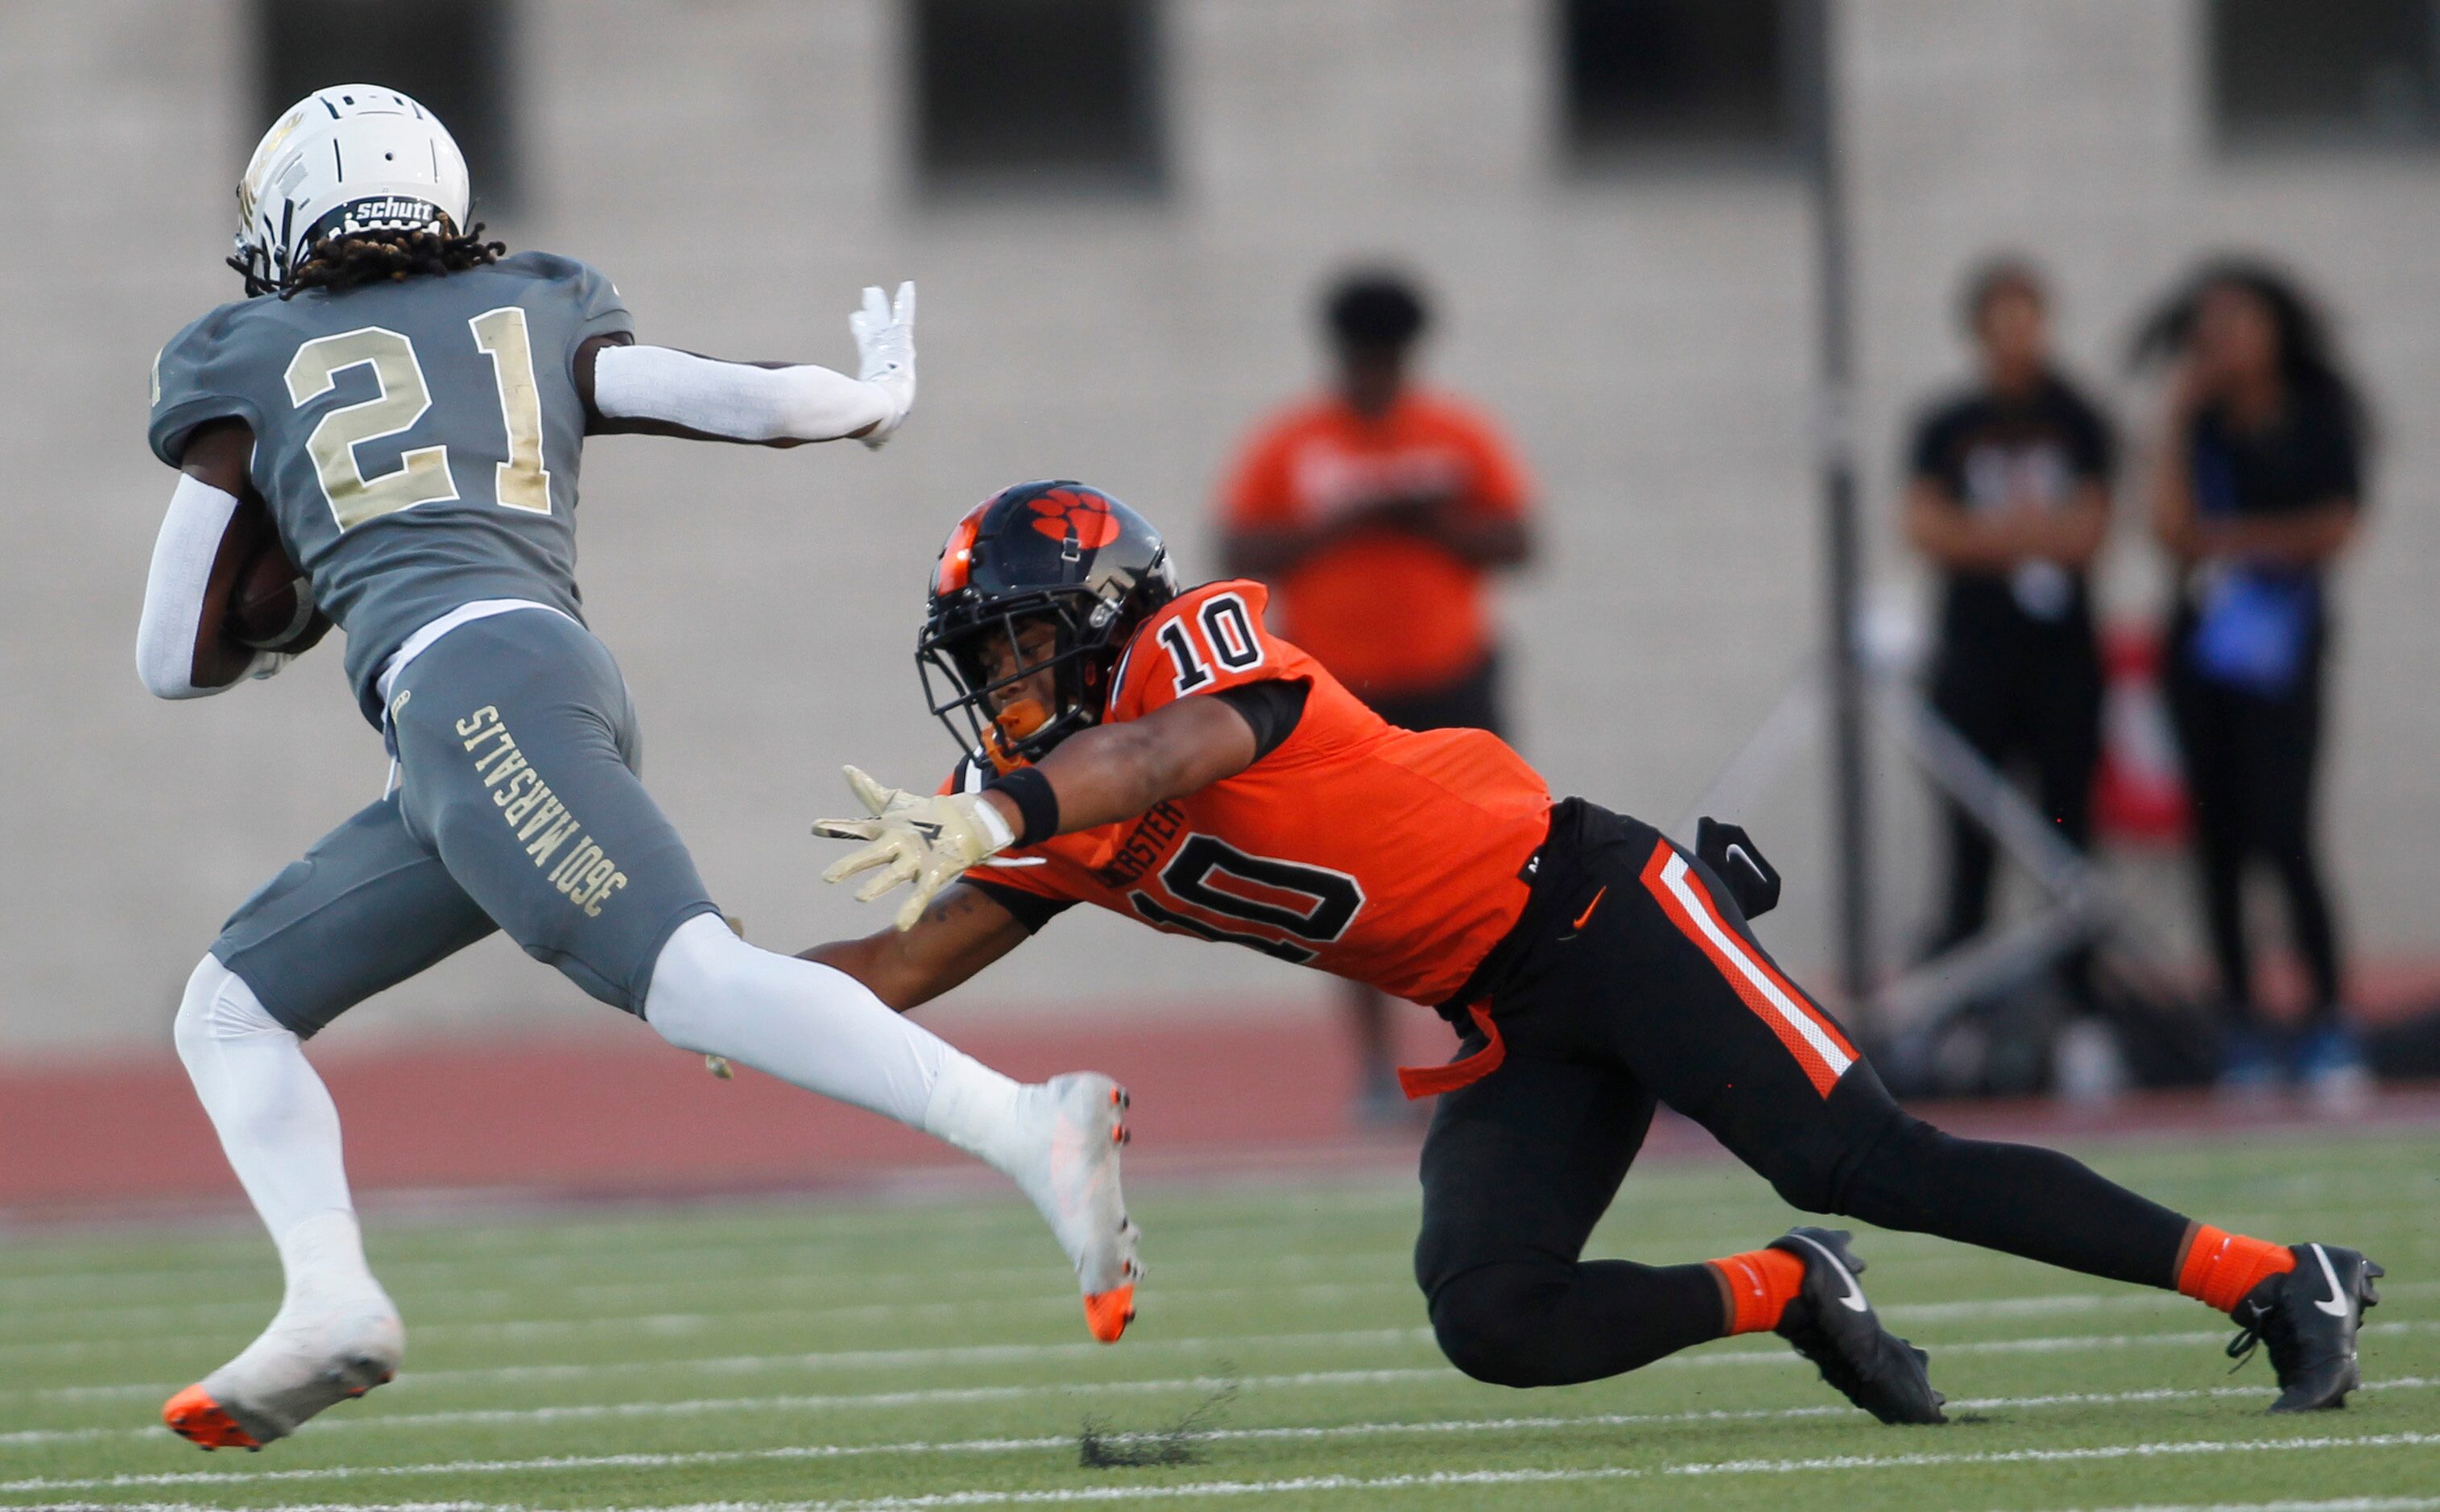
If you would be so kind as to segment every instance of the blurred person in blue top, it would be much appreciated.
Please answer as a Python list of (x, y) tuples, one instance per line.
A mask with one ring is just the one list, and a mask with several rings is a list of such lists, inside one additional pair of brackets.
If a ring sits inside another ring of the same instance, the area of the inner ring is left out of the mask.
[[(2202, 267), (2144, 324), (2135, 345), (2138, 361), (2167, 361), (2172, 370), (2151, 491), (2152, 525), (2177, 573), (2166, 684), (2195, 810), (2195, 855), (2225, 1020), (2221, 1078), (2231, 1088), (2267, 1088), (2288, 1070), (2322, 1097), (2344, 1103), (2369, 1086), (2359, 1047), (2341, 1012), (2342, 950), (2314, 833), (2314, 807), (2333, 630), (2326, 585), (2330, 567), (2354, 540), (2361, 513), (2366, 415), (2321, 315), (2288, 275), (2252, 260), (2225, 259)], [(2252, 862), (2267, 865), (2286, 895), (2293, 944), (2307, 972), (2311, 1004), (2301, 1034), (2283, 1036), (2262, 1020), (2244, 922), (2244, 880)]]

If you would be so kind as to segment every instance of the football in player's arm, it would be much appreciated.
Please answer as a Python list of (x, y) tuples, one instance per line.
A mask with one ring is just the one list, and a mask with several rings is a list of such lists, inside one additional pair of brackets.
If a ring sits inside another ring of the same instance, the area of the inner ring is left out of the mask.
[[(907, 281), (892, 301), (871, 287), (849, 320), (859, 352), (859, 379), (814, 365), (724, 361), (669, 348), (635, 346), (632, 333), (619, 329), (587, 336), (575, 349), (569, 370), (584, 411), (584, 435), (645, 434), (780, 448), (853, 437), (878, 449), (904, 419), (914, 402), (914, 285)], [(248, 645), (236, 634), (230, 614), (239, 574), (271, 526), (248, 473), (257, 439), (243, 418), (206, 419), (187, 434), (177, 463), (181, 475), (156, 542), (138, 639), (138, 674), (155, 696), (173, 699), (210, 696), (247, 679), (272, 676), (320, 640), (332, 622), (317, 611), (290, 637), (270, 645)]]
[(1468, 1375), (1516, 1387), (1600, 1379), (1727, 1333), (1778, 1331), (1855, 1403), (1887, 1422), (1943, 1422), (1922, 1353), (1883, 1330), (1854, 1276), (1861, 1269), (1842, 1231), (1803, 1226), (1756, 1251), (1667, 1267), (1577, 1257), (1636, 1154), (1658, 1102), (1694, 1117), (1798, 1207), (1952, 1238), (2092, 1274), (2182, 1291), (2227, 1313), (2270, 1351), (2285, 1411), (2337, 1406), (2358, 1383), (2353, 1337), (2380, 1269), (2351, 1249), (2270, 1244), (2187, 1219), (2050, 1150), (1954, 1138), (1899, 1110), (1840, 1026), (1769, 960), (1740, 901), (1776, 897), (1772, 873), (1737, 845), (1691, 854), (1647, 826), (1576, 797), (1554, 803), (1540, 776), (1489, 732), (1400, 730), (1366, 708), (1317, 662), (1264, 628), (1265, 589), (1240, 580), (1178, 591), (1158, 532), (1121, 502), (1078, 483), (1046, 481), (1003, 489), (957, 524), (936, 567), (918, 656), (934, 711), (970, 751), (941, 792), (922, 797), (848, 771), (866, 815), (817, 825), (817, 831), (865, 843), (828, 871), (870, 900), (909, 883), (892, 930), (808, 951), (906, 1011), (968, 979), (1073, 902), (1092, 902), (1169, 932), (1243, 945), (1436, 1006), (1462, 1035), (1458, 1059), (1399, 1074), (1410, 1095), (1441, 1098), (1422, 1154), (1425, 1206), (1415, 1263), (1439, 1343)]

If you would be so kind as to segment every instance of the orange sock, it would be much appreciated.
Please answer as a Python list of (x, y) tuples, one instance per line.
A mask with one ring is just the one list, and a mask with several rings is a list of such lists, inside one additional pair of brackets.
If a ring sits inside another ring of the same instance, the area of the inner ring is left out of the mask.
[(1783, 1251), (1765, 1249), (1708, 1261), (1722, 1285), (1730, 1321), (1728, 1334), (1740, 1334), (1775, 1329), (1788, 1302), (1798, 1294), (1805, 1273), (1803, 1260)]
[(2295, 1259), (2288, 1248), (2198, 1223), (2180, 1262), (2176, 1290), (2222, 1312), (2231, 1312), (2267, 1277), (2294, 1270)]

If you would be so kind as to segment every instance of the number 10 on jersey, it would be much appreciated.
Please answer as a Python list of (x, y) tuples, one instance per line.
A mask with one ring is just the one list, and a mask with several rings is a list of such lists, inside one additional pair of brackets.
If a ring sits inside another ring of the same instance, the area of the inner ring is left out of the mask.
[[(1233, 593), (1221, 593), (1206, 601), (1195, 617), (1200, 623), (1201, 636), (1195, 635), (1184, 617), (1171, 619), (1157, 630), (1157, 639), (1169, 654), (1174, 667), (1174, 692), (1182, 697), (1214, 679), (1211, 665), (1214, 661), (1229, 671), (1242, 671), (1261, 664), (1265, 656), (1244, 602)], [(1197, 643), (1198, 637), (1209, 649), (1208, 654)]]

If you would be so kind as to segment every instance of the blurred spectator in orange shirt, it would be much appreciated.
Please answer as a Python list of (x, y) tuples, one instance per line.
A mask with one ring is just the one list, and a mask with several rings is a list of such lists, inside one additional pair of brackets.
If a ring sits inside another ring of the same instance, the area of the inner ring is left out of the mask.
[[(1273, 417), (1255, 433), (1231, 471), (1221, 506), (1228, 571), (1270, 582), (1283, 635), (1313, 655), (1391, 723), (1413, 729), (1475, 727), (1500, 732), (1498, 649), (1483, 581), (1489, 569), (1520, 565), (1531, 557), (1528, 476), (1494, 423), (1453, 397), (1419, 389), (1410, 382), (1413, 353), (1428, 320), (1423, 297), (1396, 275), (1363, 271), (1341, 279), (1324, 301), (1325, 326), (1336, 362), (1335, 386)], [(1369, 988), (1351, 986), (1351, 1018), (1364, 1069), (1358, 1114), (1370, 1123), (1395, 1116), (1403, 1109), (1389, 1045), (1386, 1000)]]

